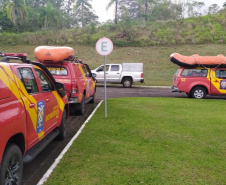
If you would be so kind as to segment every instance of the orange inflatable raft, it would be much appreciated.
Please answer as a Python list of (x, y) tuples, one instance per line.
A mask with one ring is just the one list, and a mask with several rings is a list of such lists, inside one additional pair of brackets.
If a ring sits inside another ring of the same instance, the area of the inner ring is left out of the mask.
[(212, 67), (225, 67), (226, 65), (226, 58), (225, 56), (221, 54), (217, 56), (200, 56), (197, 54), (190, 56), (184, 56), (178, 53), (174, 53), (170, 55), (170, 61), (180, 66), (185, 67), (197, 67), (201, 66)]
[(34, 53), (35, 56), (39, 62), (43, 62), (47, 61), (58, 62), (62, 61), (72, 56), (74, 56), (75, 53), (73, 48), (64, 46), (39, 46), (35, 48)]

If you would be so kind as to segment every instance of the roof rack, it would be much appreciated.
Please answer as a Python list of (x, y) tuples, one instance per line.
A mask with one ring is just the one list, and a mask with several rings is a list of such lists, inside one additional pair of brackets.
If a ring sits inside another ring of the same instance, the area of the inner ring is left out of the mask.
[(31, 63), (31, 61), (27, 59), (27, 54), (25, 53), (2, 53), (0, 50), (0, 56), (4, 58), (1, 59), (2, 62), (6, 62), (9, 63), (11, 59), (12, 60), (20, 60), (24, 63)]
[(82, 64), (83, 63), (81, 59), (80, 61), (77, 56), (72, 55), (67, 58), (62, 61), (68, 61), (72, 63), (81, 63)]

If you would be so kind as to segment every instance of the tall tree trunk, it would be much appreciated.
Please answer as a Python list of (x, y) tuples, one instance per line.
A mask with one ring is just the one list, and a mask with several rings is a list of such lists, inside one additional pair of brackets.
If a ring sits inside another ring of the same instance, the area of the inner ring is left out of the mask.
[(115, 24), (117, 24), (118, 20), (118, 0), (116, 0), (115, 3)]
[(84, 28), (84, 4), (82, 2), (82, 28)]
[(145, 21), (147, 21), (147, 17), (148, 5), (148, 0), (145, 0), (145, 11), (144, 9), (145, 13), (144, 11), (145, 17)]

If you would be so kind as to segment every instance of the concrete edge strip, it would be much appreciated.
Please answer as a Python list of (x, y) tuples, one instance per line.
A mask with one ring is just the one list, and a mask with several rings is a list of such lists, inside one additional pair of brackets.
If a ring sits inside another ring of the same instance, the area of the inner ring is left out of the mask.
[(64, 155), (68, 150), (75, 140), (80, 134), (88, 122), (92, 117), (103, 101), (103, 99), (96, 107), (94, 110), (84, 123), (78, 131), (70, 141), (60, 154), (55, 160), (54, 162), (43, 176), (40, 181), (39, 181), (37, 185), (43, 185), (44, 183), (49, 177), (55, 168), (63, 157)]

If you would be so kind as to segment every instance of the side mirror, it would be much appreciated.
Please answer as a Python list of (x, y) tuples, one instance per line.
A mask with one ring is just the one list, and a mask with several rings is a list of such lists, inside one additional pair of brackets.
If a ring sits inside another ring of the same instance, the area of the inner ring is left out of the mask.
[(97, 75), (94, 73), (92, 73), (92, 77), (96, 78)]
[(55, 83), (57, 90), (64, 90), (65, 87), (63, 86), (65, 85), (59, 82), (56, 82), (56, 85)]
[(66, 94), (64, 90), (65, 90), (64, 84), (60, 83), (61, 82), (56, 82), (56, 84), (55, 82), (56, 88), (60, 96), (63, 98)]

